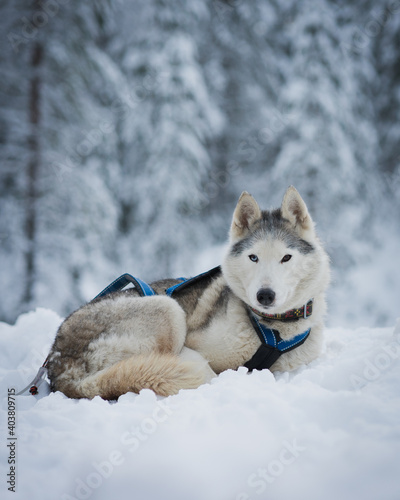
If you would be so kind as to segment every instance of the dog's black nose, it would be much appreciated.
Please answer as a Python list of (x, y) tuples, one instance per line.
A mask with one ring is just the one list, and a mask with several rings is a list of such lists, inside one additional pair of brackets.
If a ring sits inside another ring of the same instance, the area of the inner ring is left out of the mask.
[(275, 298), (275, 293), (272, 289), (268, 288), (261, 288), (257, 293), (257, 299), (259, 303), (265, 306), (268, 306), (272, 304)]

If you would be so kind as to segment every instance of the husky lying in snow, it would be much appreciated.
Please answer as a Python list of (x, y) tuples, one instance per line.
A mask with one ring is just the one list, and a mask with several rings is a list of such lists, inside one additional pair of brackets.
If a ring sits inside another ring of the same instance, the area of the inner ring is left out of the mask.
[(273, 371), (292, 370), (315, 359), (320, 352), (324, 315), (326, 307), (324, 294), (329, 281), (329, 260), (316, 235), (313, 222), (304, 202), (294, 187), (288, 187), (281, 208), (273, 211), (261, 211), (253, 197), (244, 191), (234, 212), (230, 232), (230, 245), (221, 267), (185, 288), (174, 297), (164, 295), (166, 289), (181, 282), (172, 278), (150, 284), (157, 295), (141, 298), (135, 288), (112, 293), (88, 303), (69, 316), (60, 327), (49, 356), (48, 369), (52, 390), (59, 390), (71, 398), (92, 398), (97, 395), (107, 399), (115, 399), (127, 392), (149, 388), (164, 396), (175, 394), (181, 389), (196, 388), (224, 370), (247, 366), (251, 369), (269, 367)]

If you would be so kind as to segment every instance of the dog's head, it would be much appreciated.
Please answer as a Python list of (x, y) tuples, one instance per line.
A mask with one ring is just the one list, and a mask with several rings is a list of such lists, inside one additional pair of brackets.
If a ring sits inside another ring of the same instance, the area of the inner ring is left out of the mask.
[[(243, 192), (234, 211), (230, 232), (230, 246), (222, 266), (224, 275), (230, 287), (239, 298), (252, 307), (269, 314), (276, 314), (301, 305), (312, 297), (323, 269), (328, 267), (328, 259), (320, 244), (315, 232), (314, 224), (304, 201), (294, 187), (289, 187), (284, 196), (281, 208), (271, 211), (262, 211), (253, 197), (248, 192)], [(328, 281), (324, 278), (324, 287)]]

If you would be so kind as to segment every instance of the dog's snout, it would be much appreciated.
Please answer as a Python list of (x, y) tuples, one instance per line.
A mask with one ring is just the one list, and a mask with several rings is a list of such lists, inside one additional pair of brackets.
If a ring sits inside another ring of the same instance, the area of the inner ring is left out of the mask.
[(272, 304), (275, 298), (275, 293), (272, 289), (268, 288), (261, 288), (257, 293), (257, 299), (259, 303), (265, 306), (268, 306)]

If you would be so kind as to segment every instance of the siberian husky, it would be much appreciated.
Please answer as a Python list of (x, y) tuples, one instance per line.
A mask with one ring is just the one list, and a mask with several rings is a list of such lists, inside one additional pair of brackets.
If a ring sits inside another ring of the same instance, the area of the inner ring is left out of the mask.
[(168, 279), (151, 283), (156, 295), (141, 297), (135, 288), (109, 294), (93, 300), (70, 315), (60, 327), (48, 358), (48, 372), (53, 392), (59, 390), (71, 398), (92, 398), (98, 395), (105, 399), (116, 399), (122, 394), (148, 388), (163, 396), (175, 394), (181, 389), (195, 388), (211, 379), (224, 370), (246, 366), (250, 369), (268, 368), (272, 371), (292, 370), (315, 359), (320, 353), (326, 306), (324, 294), (329, 281), (329, 260), (317, 236), (305, 203), (294, 187), (289, 187), (284, 196), (281, 207), (272, 211), (261, 211), (255, 199), (246, 192), (242, 193), (234, 212), (230, 230), (229, 247), (221, 267), (192, 280), (176, 294), (165, 295), (165, 290), (179, 284), (180, 280)]

